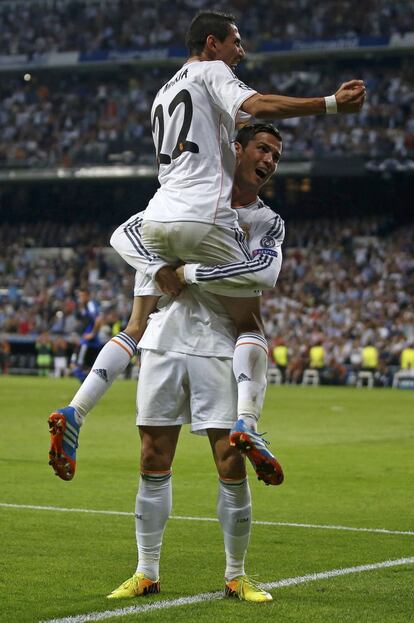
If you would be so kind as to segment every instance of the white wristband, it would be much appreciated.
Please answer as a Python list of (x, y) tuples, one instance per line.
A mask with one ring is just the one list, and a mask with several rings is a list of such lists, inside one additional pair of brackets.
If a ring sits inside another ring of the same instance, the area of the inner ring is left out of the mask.
[(186, 283), (193, 284), (197, 283), (196, 276), (196, 269), (201, 265), (199, 264), (185, 264), (184, 267), (184, 278)]
[(325, 99), (326, 113), (327, 114), (337, 114), (338, 110), (337, 105), (337, 101), (335, 95), (331, 95), (324, 98)]

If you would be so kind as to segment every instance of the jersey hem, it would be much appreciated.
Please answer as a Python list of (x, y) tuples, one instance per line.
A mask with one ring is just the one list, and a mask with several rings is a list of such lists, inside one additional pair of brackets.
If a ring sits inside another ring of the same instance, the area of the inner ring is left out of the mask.
[(170, 345), (162, 345), (160, 344), (151, 346), (145, 345), (141, 345), (141, 340), (138, 344), (138, 346), (141, 350), (145, 350), (154, 351), (159, 353), (170, 352), (175, 352), (180, 354), (221, 359), (232, 359), (234, 352), (234, 345), (230, 353), (230, 348), (227, 352), (221, 351), (217, 352), (217, 350), (213, 351), (209, 350), (199, 350), (195, 353), (194, 348), (189, 347), (187, 348), (184, 347), (182, 348)]

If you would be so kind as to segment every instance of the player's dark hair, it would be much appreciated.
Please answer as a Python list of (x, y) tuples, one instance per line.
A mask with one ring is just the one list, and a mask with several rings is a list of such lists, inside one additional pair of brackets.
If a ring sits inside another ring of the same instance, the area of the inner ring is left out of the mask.
[(230, 25), (235, 23), (235, 19), (232, 15), (216, 11), (201, 11), (193, 18), (186, 35), (186, 44), (189, 50), (190, 55), (199, 54), (203, 51), (208, 35), (214, 35), (222, 43), (230, 32)]
[(278, 140), (282, 142), (282, 137), (279, 131), (273, 124), (269, 123), (262, 123), (258, 122), (253, 124), (246, 125), (239, 130), (236, 137), (236, 141), (240, 143), (244, 149), (250, 141), (259, 133), (263, 132), (271, 134), (277, 138)]

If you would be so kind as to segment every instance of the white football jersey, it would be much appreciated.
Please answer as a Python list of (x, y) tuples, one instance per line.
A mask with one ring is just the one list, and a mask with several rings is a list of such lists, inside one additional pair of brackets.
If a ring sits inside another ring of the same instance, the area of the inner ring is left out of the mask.
[(239, 225), (245, 232), (251, 259), (224, 265), (206, 266), (199, 264), (186, 264), (184, 269), (186, 282), (192, 284), (198, 284), (201, 288), (216, 285), (216, 289), (211, 291), (225, 294), (224, 288), (237, 289), (241, 296), (258, 296), (258, 290), (273, 288), (276, 283), (282, 263), (282, 251), (281, 246), (284, 240), (285, 232), (284, 221), (261, 201), (259, 198), (251, 204), (237, 209)]
[(157, 93), (151, 110), (151, 121), (158, 166), (160, 187), (146, 209), (144, 219), (163, 222), (186, 221), (204, 222), (229, 227), (237, 227), (237, 214), (231, 207), (231, 199), (235, 162), (234, 140), (236, 120), (241, 104), (256, 92), (238, 79), (223, 61), (197, 61), (185, 64)]
[(240, 226), (246, 230), (249, 248), (253, 259), (240, 264), (205, 267), (194, 265), (195, 273), (194, 285), (187, 286), (177, 299), (162, 298), (168, 302), (157, 312), (151, 315), (148, 326), (139, 344), (140, 349), (167, 351), (203, 356), (232, 358), (237, 335), (232, 321), (216, 297), (202, 288), (203, 280), (210, 279), (219, 280), (232, 286), (244, 287), (250, 291), (249, 296), (257, 296), (259, 287), (273, 287), (279, 274), (282, 260), (282, 245), (285, 232), (283, 220), (259, 199), (248, 206), (236, 210)]

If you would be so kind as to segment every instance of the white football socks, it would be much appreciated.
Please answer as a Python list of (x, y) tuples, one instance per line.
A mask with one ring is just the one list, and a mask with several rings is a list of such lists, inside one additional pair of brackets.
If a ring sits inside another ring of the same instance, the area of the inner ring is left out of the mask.
[(137, 341), (125, 332), (121, 332), (108, 341), (98, 355), (91, 370), (78, 391), (70, 403), (71, 407), (75, 408), (82, 421), (87, 414), (96, 404), (103, 395), (109, 388), (118, 375), (122, 373), (128, 365), (131, 359), (137, 352)]
[(138, 493), (136, 499), (136, 510), (135, 514), (136, 536), (138, 551), (138, 561), (137, 572), (143, 572), (145, 577), (157, 582), (159, 578), (159, 563), (163, 534), (172, 506), (172, 489), (171, 472), (155, 474), (141, 474)]
[(226, 559), (225, 579), (229, 581), (237, 577), (245, 575), (244, 562), (249, 542), (251, 529), (251, 497), (250, 490), (247, 478), (241, 481), (225, 481), (219, 480), (219, 490), (217, 506), (217, 513), (223, 531)]
[(238, 417), (244, 420), (247, 425), (254, 428), (262, 409), (267, 383), (268, 349), (267, 341), (261, 333), (249, 332), (240, 334), (237, 340), (233, 360), (233, 370), (238, 386), (238, 405), (237, 409)]

